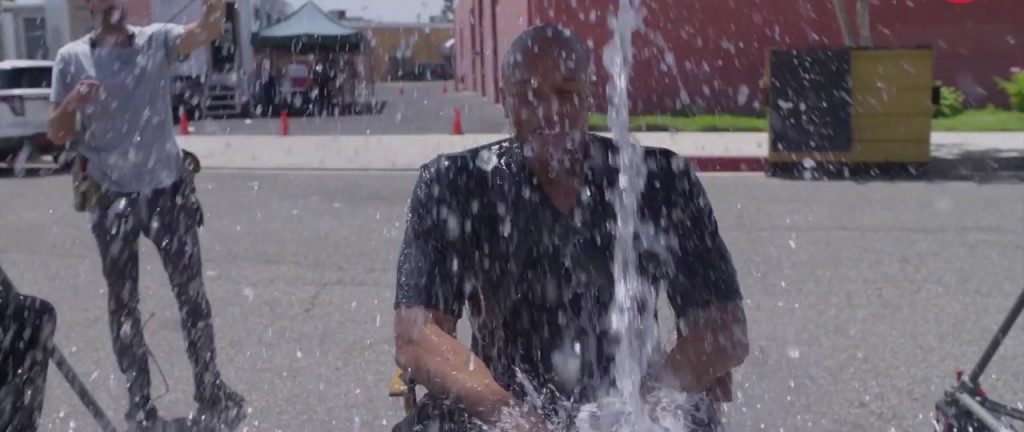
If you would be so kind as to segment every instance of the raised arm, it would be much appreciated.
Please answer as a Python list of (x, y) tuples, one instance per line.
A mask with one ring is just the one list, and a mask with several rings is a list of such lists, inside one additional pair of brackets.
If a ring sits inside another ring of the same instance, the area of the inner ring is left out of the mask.
[(71, 80), (70, 73), (71, 63), (67, 55), (58, 51), (52, 71), (50, 103), (51, 101), (51, 111), (48, 121), (47, 137), (54, 145), (63, 145), (77, 134), (77, 116), (80, 109), (94, 96), (99, 84), (94, 80), (83, 80), (76, 83)]
[(177, 55), (183, 57), (188, 55), (194, 51), (214, 41), (221, 33), (225, 17), (225, 0), (203, 0), (203, 5), (202, 16), (195, 22), (183, 26), (181, 36), (177, 38), (176, 51)]

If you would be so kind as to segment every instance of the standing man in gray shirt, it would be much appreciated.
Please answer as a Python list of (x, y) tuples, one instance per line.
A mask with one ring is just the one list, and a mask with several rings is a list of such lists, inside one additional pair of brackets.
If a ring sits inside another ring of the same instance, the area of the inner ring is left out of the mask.
[(109, 324), (119, 368), (126, 376), (130, 402), (125, 419), (138, 430), (159, 429), (160, 419), (151, 397), (148, 357), (138, 306), (138, 241), (141, 234), (149, 238), (157, 248), (177, 300), (189, 359), (193, 368), (197, 424), (235, 429), (245, 418), (244, 398), (224, 384), (217, 369), (210, 306), (204, 288), (198, 229), (202, 223), (202, 213), (173, 132), (170, 93), (172, 65), (219, 37), (225, 16), (225, 0), (204, 0), (201, 20), (187, 25), (163, 23), (140, 27), (126, 25), (122, 0), (83, 0), (101, 23), (96, 31), (61, 48), (57, 54), (53, 74), (52, 112), (49, 122), (49, 138), (60, 145), (72, 139), (79, 141), (77, 152), (87, 161), (85, 175), (101, 190), (90, 210), (92, 231), (97, 241), (108, 291)]

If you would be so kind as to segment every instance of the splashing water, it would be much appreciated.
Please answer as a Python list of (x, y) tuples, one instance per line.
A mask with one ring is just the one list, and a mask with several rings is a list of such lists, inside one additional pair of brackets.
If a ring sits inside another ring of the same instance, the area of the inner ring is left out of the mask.
[(579, 425), (581, 429), (596, 432), (659, 431), (664, 429), (649, 418), (641, 392), (642, 379), (645, 375), (658, 343), (656, 323), (651, 310), (655, 306), (653, 289), (640, 278), (637, 263), (636, 241), (638, 212), (637, 206), (647, 176), (642, 149), (632, 141), (629, 134), (629, 107), (628, 90), (633, 58), (632, 35), (640, 23), (639, 0), (620, 0), (617, 13), (610, 22), (614, 37), (603, 49), (603, 62), (610, 75), (608, 87), (609, 102), (608, 123), (619, 151), (618, 159), (619, 173), (616, 202), (617, 232), (614, 255), (615, 297), (611, 312), (611, 328), (618, 345), (616, 355), (615, 378), (617, 389), (608, 398), (581, 410)]

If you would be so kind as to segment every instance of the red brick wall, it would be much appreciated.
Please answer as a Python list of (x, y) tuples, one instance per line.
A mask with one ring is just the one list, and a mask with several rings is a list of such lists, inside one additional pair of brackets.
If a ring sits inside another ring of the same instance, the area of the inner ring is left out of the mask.
[[(642, 0), (644, 29), (634, 35), (634, 68), (630, 91), (634, 112), (668, 112), (682, 105), (697, 105), (709, 110), (751, 112), (758, 108), (758, 83), (763, 74), (766, 51), (774, 46), (801, 47), (816, 45), (840, 45), (842, 41), (834, 12), (829, 1), (785, 0)], [(974, 104), (1005, 103), (1005, 97), (994, 84), (992, 75), (1005, 76), (1011, 66), (1024, 66), (1024, 28), (1019, 21), (1024, 15), (1024, 0), (982, 1), (967, 5), (952, 5), (940, 0), (907, 0), (898, 2), (878, 1), (872, 7), (872, 38), (875, 45), (906, 46), (928, 43), (936, 47), (936, 79), (958, 86)], [(592, 46), (599, 79), (595, 87), (601, 111), (606, 75), (601, 59), (602, 50), (611, 35), (607, 21), (617, 2), (606, 0), (461, 0), (457, 9), (457, 23), (468, 22), (467, 8), (481, 3), (487, 19), (490, 5), (497, 1), (497, 46), (493, 45), (489, 19), (484, 20), (483, 64), (477, 68), (464, 58), (458, 60), (458, 73), (471, 83), (473, 75), (484, 85), (471, 87), (494, 100), (492, 55), (502, 56), (509, 41), (530, 23), (555, 22), (566, 25)], [(853, 0), (847, 0), (851, 20), (854, 16)]]
[(888, 6), (884, 12), (873, 14), (873, 43), (878, 44), (908, 44), (929, 43), (936, 48), (935, 77), (946, 84), (955, 86), (964, 91), (970, 102), (977, 104), (994, 103), (1007, 104), (1006, 94), (994, 84), (993, 76), (1007, 77), (1012, 66), (1024, 66), (1024, 1), (1015, 0), (993, 1), (977, 1), (967, 5), (950, 5), (945, 2), (915, 0), (912, 5), (900, 1)]
[(455, 71), (458, 88), (476, 92), (497, 103), (500, 97), (500, 69), (504, 54), (509, 43), (529, 25), (529, 0), (463, 0), (456, 3), (456, 19), (455, 28), (456, 48)]

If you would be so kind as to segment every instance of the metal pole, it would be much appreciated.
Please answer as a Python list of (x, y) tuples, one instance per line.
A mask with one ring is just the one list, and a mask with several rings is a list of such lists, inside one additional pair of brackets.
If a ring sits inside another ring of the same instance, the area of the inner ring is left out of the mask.
[[(99, 425), (103, 432), (117, 432), (109, 418), (70, 365), (57, 346), (52, 342), (48, 348), (50, 359), (61, 373), (77, 396)], [(13, 296), (18, 294), (17, 289), (0, 266), (0, 295), (7, 296)]]
[(844, 46), (849, 46), (853, 45), (853, 41), (846, 12), (847, 12), (844, 0), (832, 0), (833, 4), (843, 39)]
[(983, 407), (968, 394), (962, 392), (958, 392), (954, 395), (959, 401), (993, 432), (1014, 432), (1014, 431), (998, 420), (988, 411)]
[(872, 45), (871, 39), (870, 16), (870, 0), (858, 0), (857, 5), (857, 21), (859, 37), (859, 44), (863, 47), (868, 47)]
[(97, 401), (92, 396), (74, 370), (67, 361), (60, 350), (55, 345), (51, 347), (50, 354), (51, 360), (67, 381), (69, 385), (98, 424), (103, 432), (117, 432), (111, 421)]
[(981, 375), (987, 367), (1009, 331), (1021, 314), (1024, 309), (1024, 291), (1022, 291), (1013, 306), (1010, 312), (1003, 321), (979, 360), (968, 376), (968, 382), (977, 387)]

